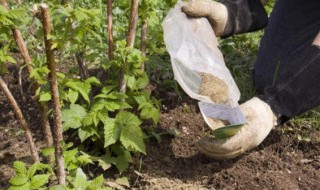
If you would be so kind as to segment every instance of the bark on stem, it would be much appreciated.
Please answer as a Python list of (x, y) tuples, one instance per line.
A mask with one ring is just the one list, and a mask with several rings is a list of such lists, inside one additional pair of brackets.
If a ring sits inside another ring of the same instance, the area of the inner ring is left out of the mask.
[[(134, 45), (135, 40), (137, 23), (138, 17), (138, 12), (139, 0), (131, 0), (131, 5), (129, 21), (129, 27), (128, 32), (126, 38), (127, 47), (133, 47)], [(125, 65), (123, 65), (120, 71), (120, 81), (119, 88), (121, 93), (125, 93), (126, 91), (126, 83), (124, 75), (125, 75)], [(127, 64), (125, 63), (124, 63), (122, 64)]]
[(62, 129), (62, 119), (60, 107), (59, 93), (58, 88), (58, 82), (57, 77), (53, 50), (51, 49), (52, 43), (51, 39), (48, 39), (48, 35), (50, 34), (51, 30), (50, 16), (49, 9), (48, 5), (41, 3), (41, 18), (43, 26), (44, 38), (45, 47), (47, 60), (47, 64), (50, 71), (49, 76), (49, 80), (53, 102), (54, 124), (55, 122), (54, 133), (54, 138), (55, 154), (57, 169), (57, 175), (58, 181), (60, 185), (65, 185), (66, 181), (66, 176), (64, 168), (63, 156), (62, 147), (63, 140)]
[(16, 115), (25, 132), (25, 135), (27, 139), (29, 146), (32, 158), (34, 162), (39, 162), (39, 156), (37, 151), (37, 147), (36, 147), (32, 137), (32, 134), (26, 121), (19, 106), (18, 105), (13, 96), (2, 77), (0, 75), (0, 87), (6, 97), (13, 108)]
[(107, 3), (107, 24), (108, 40), (108, 56), (110, 61), (113, 60), (114, 56), (113, 54), (114, 50), (114, 45), (113, 32), (113, 28), (112, 11), (112, 0), (108, 0)]
[(134, 45), (136, 33), (137, 24), (138, 16), (138, 10), (139, 0), (131, 0), (131, 5), (129, 21), (129, 29), (127, 35), (127, 47), (133, 47)]
[[(30, 64), (31, 63), (31, 59), (27, 48), (25, 42), (22, 37), (21, 32), (17, 29), (12, 29), (13, 36), (17, 45), (24, 60), (24, 61), (27, 65), (27, 69), (29, 73), (31, 72), (32, 68)], [(7, 10), (11, 10), (10, 9), (6, 1), (7, 0), (0, 0), (1, 3)]]
[[(141, 35), (140, 49), (142, 57), (146, 57), (147, 45), (147, 37), (148, 29), (148, 25), (146, 20), (145, 20), (142, 22)], [(145, 69), (145, 63), (143, 62), (140, 67), (143, 72)]]
[[(13, 37), (16, 43), (24, 61), (27, 65), (27, 69), (29, 73), (30, 74), (32, 70), (31, 64), (31, 60), (32, 61), (25, 42), (22, 37), (21, 32), (17, 29), (12, 29), (13, 35)], [(53, 143), (52, 136), (52, 134), (49, 121), (47, 116), (46, 114), (48, 110), (47, 106), (46, 105), (42, 105), (39, 103), (41, 119), (42, 121), (42, 129), (43, 127), (47, 147), (51, 147)], [(10, 10), (6, 1), (7, 0), (0, 0), (2, 5), (6, 7), (8, 11), (9, 10)], [(38, 85), (37, 81), (33, 81), (34, 83), (33, 87), (34, 91), (39, 87), (39, 83)], [(49, 156), (49, 158), (50, 163), (52, 159)]]

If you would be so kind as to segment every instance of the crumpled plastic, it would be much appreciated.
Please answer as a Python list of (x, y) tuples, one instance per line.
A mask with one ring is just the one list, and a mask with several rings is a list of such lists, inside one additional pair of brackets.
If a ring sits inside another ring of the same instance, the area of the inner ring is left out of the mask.
[[(186, 93), (192, 98), (200, 101), (199, 103), (200, 109), (206, 121), (208, 117), (227, 120), (231, 120), (231, 124), (236, 124), (245, 122), (245, 119), (239, 107), (238, 102), (240, 98), (240, 92), (230, 72), (226, 66), (223, 56), (219, 48), (219, 44), (214, 32), (212, 29), (210, 24), (206, 18), (190, 18), (180, 10), (184, 2), (179, 1), (173, 9), (169, 11), (169, 12), (162, 24), (164, 31), (164, 39), (166, 46), (171, 58), (171, 62), (175, 79)], [(202, 80), (200, 73), (205, 73), (210, 74), (222, 80), (227, 84), (228, 90), (228, 101), (222, 104), (215, 102), (207, 96), (201, 95), (199, 92)], [(240, 117), (235, 119), (233, 115), (237, 115)]]

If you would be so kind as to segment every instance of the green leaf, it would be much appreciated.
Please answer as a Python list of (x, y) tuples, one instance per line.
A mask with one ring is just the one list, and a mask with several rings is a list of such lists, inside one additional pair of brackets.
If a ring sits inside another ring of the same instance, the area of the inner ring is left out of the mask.
[(16, 61), (13, 57), (9, 56), (7, 56), (5, 57), (6, 61), (13, 63), (16, 63)]
[(118, 102), (120, 106), (120, 109), (129, 109), (133, 107), (131, 106), (129, 106), (131, 105), (126, 102), (120, 101)]
[(55, 151), (54, 147), (47, 147), (42, 150), (42, 154), (45, 156), (53, 155)]
[(145, 154), (146, 154), (146, 150), (145, 145), (143, 141), (143, 134), (141, 128), (137, 125), (128, 125), (124, 127), (123, 127), (121, 131), (120, 140), (124, 147), (129, 150), (133, 150), (141, 152)]
[(117, 110), (121, 108), (121, 102), (119, 101), (120, 102), (112, 101), (108, 101), (110, 102), (106, 102), (105, 105), (104, 105), (107, 110), (112, 111), (113, 111)]
[(95, 102), (91, 108), (91, 110), (95, 111), (99, 111), (102, 110), (107, 102), (104, 100), (100, 100), (96, 102)]
[(103, 184), (104, 180), (103, 175), (99, 175), (101, 176), (97, 177), (91, 181), (89, 187), (88, 186), (89, 190), (96, 190), (101, 188)]
[(14, 170), (18, 173), (16, 174), (21, 174), (26, 175), (27, 171), (25, 163), (24, 163), (20, 161), (15, 161), (13, 164), (13, 166)]
[(84, 154), (82, 155), (77, 158), (78, 162), (82, 165), (93, 164), (93, 162), (91, 158), (88, 154)]
[(32, 177), (31, 182), (31, 188), (33, 189), (37, 189), (42, 186), (48, 183), (48, 181), (50, 174), (42, 174), (40, 175), (36, 175)]
[(117, 100), (122, 100), (127, 98), (129, 97), (125, 94), (118, 92), (114, 91), (107, 95), (107, 98)]
[(75, 179), (73, 183), (73, 184), (75, 188), (75, 189), (79, 189), (83, 190), (81, 189), (85, 190), (87, 188), (89, 184), (88, 183), (87, 178), (85, 174), (80, 167), (79, 169), (78, 167)]
[(129, 112), (123, 111), (122, 111), (117, 114), (116, 119), (117, 124), (124, 126), (131, 126), (133, 125), (138, 126), (142, 123), (141, 122), (137, 116)]
[(110, 168), (112, 163), (113, 163), (113, 159), (109, 154), (108, 156), (107, 154), (102, 156), (97, 160), (99, 164), (99, 165), (104, 171)]
[(67, 96), (67, 97), (72, 104), (73, 104), (78, 100), (79, 94), (79, 93), (73, 90), (69, 89)]
[(12, 185), (17, 186), (21, 186), (28, 182), (28, 177), (23, 175), (17, 175), (15, 176), (9, 180), (9, 183)]
[(9, 11), (2, 5), (0, 5), (0, 13), (4, 15), (7, 14), (8, 14)]
[(79, 118), (84, 118), (84, 117), (86, 114), (86, 109), (80, 105), (76, 104), (71, 104), (70, 106), (70, 110), (74, 111)]
[(27, 183), (21, 186), (11, 186), (6, 190), (29, 190), (30, 188), (30, 183)]
[(118, 86), (116, 85), (111, 85), (109, 86), (104, 86), (101, 91), (103, 92), (101, 93), (107, 94), (113, 90)]
[(104, 122), (104, 139), (105, 137), (104, 147), (106, 147), (110, 146), (110, 145), (115, 143), (119, 138), (120, 134), (120, 132), (118, 128), (115, 123), (115, 119), (107, 118), (106, 118)]
[(127, 177), (120, 177), (122, 178), (117, 178), (115, 182), (116, 183), (120, 185), (125, 186), (129, 188), (130, 186), (129, 182)]
[(51, 100), (51, 94), (48, 92), (47, 92), (40, 94), (40, 96), (39, 101), (42, 102), (46, 102)]
[(85, 83), (97, 85), (100, 85), (102, 83), (95, 77), (91, 77), (87, 79), (86, 78)]
[(88, 138), (94, 135), (94, 134), (98, 134), (97, 133), (92, 127), (83, 127), (78, 129), (78, 134), (81, 141), (82, 142), (86, 140)]
[(138, 96), (134, 96), (134, 98), (139, 105), (142, 104), (142, 103), (147, 101), (146, 97), (144, 95), (140, 95)]
[(79, 92), (86, 102), (90, 103), (90, 100), (88, 95), (91, 89), (90, 84), (86, 84), (81, 82), (76, 82), (70, 81), (65, 84), (66, 86), (72, 88), (74, 90)]
[(134, 89), (136, 81), (135, 77), (134, 76), (130, 76), (126, 75), (125, 77), (127, 84), (127, 85), (130, 89)]
[(143, 73), (143, 75), (137, 79), (137, 80), (136, 84), (138, 89), (144, 89), (149, 83), (148, 75), (145, 73)]
[(18, 9), (13, 9), (9, 11), (9, 15), (8, 16), (13, 19), (25, 19), (24, 17), (26, 14), (27, 10), (24, 8), (20, 8)]
[(159, 122), (160, 117), (160, 113), (158, 109), (157, 109), (153, 106), (151, 107), (147, 107), (143, 108), (140, 114), (141, 118), (144, 119), (150, 119), (150, 117), (153, 121), (155, 125), (156, 124)]
[(82, 123), (83, 119), (86, 115), (86, 109), (79, 105), (75, 104), (71, 104), (70, 107), (70, 109), (66, 109), (62, 110), (62, 115), (63, 127), (64, 131), (69, 130), (67, 129), (72, 128), (76, 129), (82, 126)]
[(119, 155), (121, 156), (116, 157), (114, 160), (116, 166), (120, 173), (122, 173), (129, 167), (129, 163), (125, 156), (123, 155)]
[(76, 148), (71, 150), (65, 151), (64, 152), (64, 161), (67, 165), (68, 164), (75, 160), (76, 158), (77, 152), (78, 154), (78, 149)]
[(28, 178), (32, 178), (37, 170), (38, 168), (38, 163), (35, 163), (28, 169), (27, 174)]
[(83, 122), (83, 126), (86, 127), (90, 126), (90, 125), (94, 124), (94, 117), (98, 116), (97, 115), (97, 112), (91, 111), (93, 112), (90, 112), (84, 117)]

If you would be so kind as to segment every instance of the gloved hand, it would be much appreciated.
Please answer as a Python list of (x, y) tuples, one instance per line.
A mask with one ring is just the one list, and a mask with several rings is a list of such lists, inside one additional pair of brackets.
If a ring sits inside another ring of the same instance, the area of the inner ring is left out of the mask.
[[(234, 34), (238, 34), (255, 31), (261, 29), (267, 25), (268, 16), (262, 4), (259, 0), (221, 0), (220, 3), (210, 0), (195, 0), (197, 1), (192, 1), (181, 7), (183, 12), (190, 16), (199, 17), (206, 17), (210, 23), (216, 35), (216, 36), (227, 37), (231, 36)], [(260, 0), (265, 3), (266, 3), (266, 0)]]
[(226, 139), (213, 139), (206, 137), (202, 139), (197, 143), (197, 147), (199, 151), (205, 154), (210, 157), (217, 159), (228, 159), (233, 158), (257, 146), (265, 139), (272, 129), (276, 124), (277, 119), (275, 115), (272, 111), (268, 104), (259, 99), (255, 97), (241, 105), (240, 107), (247, 119), (247, 124), (244, 125), (236, 135)]

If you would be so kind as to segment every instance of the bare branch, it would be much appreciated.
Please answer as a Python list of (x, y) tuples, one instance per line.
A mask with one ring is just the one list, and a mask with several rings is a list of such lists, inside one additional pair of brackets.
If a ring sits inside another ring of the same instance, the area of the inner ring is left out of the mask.
[(51, 49), (52, 45), (52, 41), (48, 37), (51, 32), (50, 14), (48, 5), (41, 3), (41, 18), (43, 26), (44, 38), (45, 47), (47, 59), (47, 65), (50, 71), (49, 75), (49, 79), (51, 91), (53, 102), (53, 110), (55, 123), (54, 132), (54, 139), (55, 153), (57, 168), (57, 174), (58, 180), (60, 185), (65, 185), (66, 181), (66, 176), (64, 168), (63, 156), (62, 147), (63, 140), (62, 129), (62, 117), (61, 115), (58, 85), (55, 62), (54, 57), (54, 51)]
[[(148, 29), (148, 25), (146, 20), (145, 19), (142, 23), (141, 34), (141, 38), (140, 47), (141, 55), (144, 57), (146, 57), (147, 47), (147, 39)], [(145, 69), (145, 63), (143, 62), (140, 68), (141, 68), (142, 71), (146, 70)]]
[(139, 0), (131, 0), (131, 6), (129, 22), (129, 29), (127, 35), (127, 47), (133, 47), (134, 45), (136, 33), (137, 24), (138, 16), (138, 10)]
[(107, 3), (107, 16), (108, 24), (107, 22), (108, 39), (108, 47), (109, 45), (108, 52), (108, 56), (110, 61), (113, 60), (114, 56), (113, 55), (114, 47), (113, 30), (112, 12), (112, 0), (108, 0)]
[[(138, 10), (139, 0), (131, 0), (131, 5), (129, 21), (129, 27), (126, 40), (127, 44), (127, 47), (133, 47), (134, 45), (136, 33), (137, 24), (138, 16)], [(121, 93), (125, 93), (126, 91), (126, 83), (124, 75), (125, 75), (124, 66), (122, 66), (122, 67), (119, 74), (120, 78), (119, 89)], [(125, 64), (127, 63), (122, 63)]]
[[(32, 70), (31, 64), (31, 60), (32, 61), (30, 56), (25, 42), (22, 37), (21, 32), (17, 29), (12, 29), (13, 35), (13, 37), (18, 47), (24, 61), (27, 65), (27, 69), (29, 73), (30, 74)], [(46, 114), (48, 110), (47, 106), (39, 104), (41, 117), (42, 123), (42, 125), (44, 132), (46, 140), (46, 143), (47, 147), (51, 147), (52, 145), (52, 135), (50, 126), (47, 115)], [(1, 4), (7, 8), (9, 10), (10, 10), (6, 1), (7, 0), (0, 0)], [(35, 91), (39, 86), (40, 85), (36, 82), (38, 81), (34, 81), (33, 90)]]
[(34, 162), (39, 162), (39, 156), (37, 150), (37, 148), (33, 140), (32, 134), (26, 121), (19, 106), (16, 101), (12, 94), (8, 88), (5, 82), (1, 76), (0, 77), (0, 87), (6, 97), (13, 108), (16, 115), (25, 132), (25, 135), (29, 145), (32, 158)]

